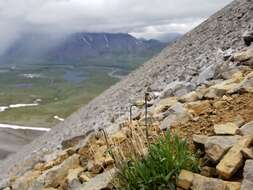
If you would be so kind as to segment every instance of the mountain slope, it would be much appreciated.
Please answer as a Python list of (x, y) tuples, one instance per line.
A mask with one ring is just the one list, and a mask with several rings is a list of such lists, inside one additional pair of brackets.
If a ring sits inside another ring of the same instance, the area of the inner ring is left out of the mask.
[(0, 167), (2, 175), (10, 171), (14, 173), (19, 173), (29, 167), (43, 154), (43, 150), (55, 150), (60, 143), (64, 139), (83, 134), (93, 128), (104, 127), (117, 127), (111, 122), (113, 117), (115, 122), (119, 122), (121, 116), (127, 113), (130, 103), (142, 97), (149, 86), (151, 90), (159, 90), (164, 88), (173, 81), (178, 80), (185, 82), (190, 82), (193, 86), (196, 85), (199, 79), (199, 73), (208, 66), (218, 64), (223, 61), (223, 57), (219, 55), (220, 50), (225, 50), (229, 48), (236, 50), (243, 48), (243, 42), (240, 36), (249, 28), (249, 24), (253, 22), (253, 4), (251, 0), (236, 0), (217, 13), (172, 45), (162, 51), (160, 54), (149, 61), (139, 69), (131, 74), (125, 79), (109, 89), (70, 117), (63, 123), (55, 127), (54, 129), (26, 147), (18, 153), (7, 160)]

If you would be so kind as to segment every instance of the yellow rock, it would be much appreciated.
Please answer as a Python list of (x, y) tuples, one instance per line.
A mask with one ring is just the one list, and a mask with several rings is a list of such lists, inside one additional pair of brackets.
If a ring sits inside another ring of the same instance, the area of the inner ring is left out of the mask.
[(187, 107), (190, 111), (192, 113), (196, 116), (198, 116), (205, 113), (206, 112), (211, 108), (211, 105), (208, 100), (204, 100), (206, 101), (200, 101), (192, 102), (187, 104)]
[(243, 164), (243, 156), (241, 152), (242, 148), (246, 148), (252, 143), (253, 139), (253, 134), (244, 137), (235, 144), (228, 152), (223, 158), (220, 162), (216, 167), (217, 170), (219, 175), (223, 178), (226, 179), (230, 179), (238, 170)]
[(178, 187), (186, 190), (192, 189), (193, 190), (240, 190), (241, 184), (242, 183), (236, 182), (224, 181), (220, 179), (207, 177), (197, 174), (190, 172), (191, 171), (182, 170), (179, 175), (178, 179), (177, 184)]
[(193, 173), (186, 170), (182, 170), (179, 175), (177, 182), (177, 186), (181, 187), (182, 188), (187, 190), (190, 189), (190, 188), (192, 185), (194, 175)]
[(234, 57), (234, 61), (241, 63), (246, 63), (244, 62), (251, 64), (253, 63), (253, 48), (249, 48), (249, 49), (236, 53), (235, 53)]
[(229, 123), (221, 124), (214, 125), (214, 130), (215, 134), (220, 135), (234, 135), (238, 133), (239, 132), (239, 128), (237, 124), (230, 122)]
[(184, 103), (185, 102), (191, 102), (196, 101), (202, 98), (202, 94), (200, 93), (196, 93), (198, 92), (194, 91), (192, 92), (191, 92), (179, 98), (179, 101)]
[(172, 106), (176, 104), (177, 102), (177, 97), (168, 97), (170, 98), (161, 99), (159, 103), (157, 105), (154, 110), (154, 113), (155, 115), (166, 111)]

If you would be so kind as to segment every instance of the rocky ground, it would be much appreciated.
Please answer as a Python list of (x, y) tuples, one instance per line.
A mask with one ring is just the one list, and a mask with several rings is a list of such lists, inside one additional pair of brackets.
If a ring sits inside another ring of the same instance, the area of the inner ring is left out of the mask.
[(113, 179), (117, 172), (116, 164), (125, 159), (130, 152), (137, 152), (140, 156), (146, 156), (148, 144), (146, 140), (145, 121), (147, 122), (150, 142), (154, 142), (163, 130), (177, 131), (182, 138), (188, 138), (194, 151), (201, 156), (199, 163), (201, 170), (200, 175), (182, 169), (177, 181), (178, 189), (211, 190), (251, 190), (253, 186), (253, 103), (253, 47), (250, 46), (231, 55), (228, 61), (224, 61), (223, 65), (230, 65), (228, 77), (223, 77), (213, 80), (207, 80), (205, 84), (184, 95), (178, 96), (166, 95), (168, 90), (174, 94), (183, 89), (179, 84), (166, 89), (163, 93), (150, 92), (147, 97), (148, 103), (148, 114), (145, 118), (144, 100), (140, 99), (134, 103), (135, 109), (132, 116), (132, 120), (126, 120), (120, 123), (117, 131), (109, 134), (103, 128), (87, 136), (78, 136), (61, 142), (61, 148), (54, 152), (48, 152), (30, 169), (21, 176), (13, 174), (4, 190), (74, 190), (91, 190), (114, 189), (114, 183)]
[[(48, 155), (60, 153), (62, 148), (61, 143), (73, 137), (77, 143), (98, 128), (104, 128), (111, 133), (119, 128), (119, 124), (125, 121), (129, 114), (129, 106), (139, 100), (143, 99), (144, 93), (148, 91), (152, 97), (150, 101), (149, 115), (150, 121), (156, 120), (163, 129), (169, 128), (173, 130), (178, 129), (182, 136), (188, 135), (192, 140), (194, 134), (214, 135), (214, 124), (218, 124), (242, 120), (246, 123), (251, 121), (251, 84), (252, 46), (248, 47), (252, 39), (253, 5), (252, 0), (236, 0), (229, 5), (211, 17), (184, 37), (165, 49), (156, 57), (151, 60), (142, 67), (92, 101), (52, 130), (21, 150), (15, 155), (10, 157), (0, 165), (0, 189), (9, 186), (13, 186), (20, 176), (27, 174), (32, 183), (26, 183), (33, 185), (34, 181), (42, 181), (46, 179), (42, 189), (47, 186), (55, 188), (62, 184), (62, 179), (65, 183), (70, 168), (75, 169), (80, 166), (80, 155), (75, 149), (73, 155), (67, 156), (58, 163), (56, 167), (40, 169), (34, 177), (30, 177), (27, 172), (34, 172), (34, 167), (40, 162), (48, 162)], [(143, 112), (134, 107), (133, 116), (143, 122)], [(53, 185), (49, 179), (60, 170), (61, 176), (54, 180)], [(61, 169), (66, 165), (72, 165), (66, 169)], [(103, 174), (98, 176), (103, 178)]]

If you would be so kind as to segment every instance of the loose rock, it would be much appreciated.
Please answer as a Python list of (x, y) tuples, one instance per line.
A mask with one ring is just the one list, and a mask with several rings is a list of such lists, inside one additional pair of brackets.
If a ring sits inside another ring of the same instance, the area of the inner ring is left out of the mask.
[(243, 178), (241, 190), (252, 190), (253, 184), (253, 160), (246, 160), (245, 165), (243, 171)]
[(236, 144), (241, 137), (239, 136), (213, 136), (207, 138), (205, 145), (206, 154), (209, 159), (211, 159), (212, 162), (217, 163), (224, 155), (228, 150), (230, 148), (235, 144)]
[(240, 190), (240, 188), (241, 184), (238, 182), (232, 182), (224, 181), (220, 179), (211, 178), (202, 176), (198, 174), (193, 173), (185, 170), (182, 170), (179, 175), (177, 183), (177, 186), (186, 190), (190, 189), (197, 190)]
[(215, 134), (220, 135), (233, 135), (238, 134), (239, 130), (239, 128), (237, 124), (230, 122), (229, 123), (214, 125), (214, 130)]
[(61, 164), (52, 168), (48, 170), (37, 178), (32, 184), (29, 190), (41, 190), (45, 187), (56, 187), (59, 185), (64, 183), (65, 176), (66, 178), (69, 170), (72, 169), (79, 167), (79, 155), (75, 154), (74, 155), (70, 157)]
[(240, 132), (242, 135), (246, 135), (251, 134), (253, 133), (253, 121), (250, 122), (244, 125), (240, 128)]
[(243, 164), (243, 157), (241, 151), (243, 148), (247, 148), (252, 142), (253, 138), (253, 135), (249, 135), (244, 137), (240, 140), (234, 145), (233, 146), (224, 157), (217, 166), (216, 168), (220, 176), (225, 179), (230, 179), (240, 168)]
[(162, 129), (166, 129), (170, 127), (180, 121), (181, 122), (185, 122), (189, 120), (189, 114), (185, 108), (184, 108), (183, 104), (179, 103), (176, 103), (175, 105), (170, 108), (167, 112), (168, 116), (161, 122), (160, 128)]

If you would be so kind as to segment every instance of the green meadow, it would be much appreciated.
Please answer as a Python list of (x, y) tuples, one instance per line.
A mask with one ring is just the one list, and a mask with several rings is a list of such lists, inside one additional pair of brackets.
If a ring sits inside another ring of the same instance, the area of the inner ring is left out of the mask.
[(54, 116), (65, 118), (86, 104), (105, 90), (112, 85), (116, 83), (119, 79), (110, 75), (111, 71), (116, 71), (117, 75), (126, 74), (137, 67), (149, 58), (149, 56), (142, 58), (119, 58), (118, 60), (106, 59), (96, 61), (88, 61), (84, 63), (72, 64), (48, 64), (37, 62), (30, 64), (23, 63), (17, 64), (13, 64), (13, 63), (0, 65), (0, 106), (6, 106), (14, 104), (30, 104), (35, 102), (39, 102), (38, 106), (14, 108), (0, 112), (0, 123), (13, 124), (35, 127), (51, 127), (55, 125), (59, 122)]

